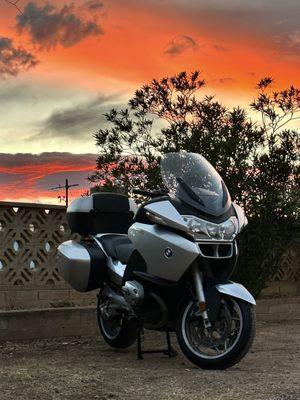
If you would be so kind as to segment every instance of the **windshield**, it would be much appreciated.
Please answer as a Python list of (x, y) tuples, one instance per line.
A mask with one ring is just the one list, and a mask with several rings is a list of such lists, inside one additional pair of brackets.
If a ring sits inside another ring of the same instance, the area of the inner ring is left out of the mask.
[(218, 173), (208, 161), (201, 155), (194, 153), (181, 152), (179, 153), (168, 153), (163, 156), (161, 163), (161, 172), (164, 183), (171, 193), (172, 193), (183, 201), (200, 210), (208, 214), (212, 214), (216, 216), (220, 215), (227, 211), (230, 206), (230, 199), (228, 191), (223, 181)]

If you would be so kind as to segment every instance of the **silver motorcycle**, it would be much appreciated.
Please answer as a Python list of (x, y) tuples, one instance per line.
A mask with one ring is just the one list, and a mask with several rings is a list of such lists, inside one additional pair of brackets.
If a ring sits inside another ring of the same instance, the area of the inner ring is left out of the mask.
[(68, 207), (67, 218), (72, 232), (81, 235), (81, 239), (64, 242), (58, 248), (58, 268), (62, 276), (75, 289), (81, 292), (99, 289), (97, 312), (100, 331), (105, 341), (112, 347), (125, 348), (138, 341), (139, 358), (142, 358), (141, 332), (145, 329), (167, 332), (168, 346), (167, 354), (172, 355), (169, 332), (175, 331), (180, 349), (189, 360), (199, 367), (209, 369), (224, 369), (236, 364), (249, 350), (255, 334), (254, 298), (243, 286), (230, 280), (237, 260), (238, 253), (236, 237), (247, 224), (247, 219), (241, 207), (232, 202), (226, 186), (221, 177), (208, 161), (199, 154), (182, 152), (165, 154), (161, 161), (161, 173), (165, 188), (153, 191), (137, 189), (132, 192), (150, 198), (137, 208), (135, 202), (124, 195), (113, 193), (98, 193), (77, 199)]

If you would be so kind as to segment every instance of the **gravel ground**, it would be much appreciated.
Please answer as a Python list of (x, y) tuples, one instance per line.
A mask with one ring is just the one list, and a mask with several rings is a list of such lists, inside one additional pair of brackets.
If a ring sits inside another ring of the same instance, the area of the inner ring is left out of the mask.
[[(75, 338), (43, 340), (21, 343), (12, 342), (0, 344), (0, 399), (10, 400), (21, 399), (58, 400), (65, 399), (90, 399), (111, 400), (126, 399), (132, 400), (141, 399), (161, 400), (159, 399), (252, 400), (300, 400), (300, 359), (299, 355), (300, 341), (300, 323), (259, 324), (254, 345), (249, 354), (236, 366), (224, 371), (207, 371), (195, 368), (179, 353), (176, 358), (170, 359), (162, 355), (146, 355), (143, 361), (136, 360), (136, 350), (134, 346), (124, 351), (116, 351), (110, 348), (100, 339)], [(161, 334), (146, 332), (144, 347), (157, 347), (163, 343)], [(176, 340), (172, 338), (174, 345)]]

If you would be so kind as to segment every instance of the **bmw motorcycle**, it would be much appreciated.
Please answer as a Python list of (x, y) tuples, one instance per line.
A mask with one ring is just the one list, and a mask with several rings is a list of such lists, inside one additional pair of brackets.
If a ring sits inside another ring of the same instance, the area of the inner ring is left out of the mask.
[(206, 159), (198, 154), (181, 152), (165, 154), (161, 162), (161, 174), (166, 189), (150, 191), (136, 189), (134, 193), (151, 198), (138, 208), (134, 202), (126, 196), (114, 193), (98, 193), (74, 200), (67, 210), (67, 218), (71, 231), (80, 235), (80, 240), (70, 240), (58, 246), (58, 268), (60, 273), (73, 288), (81, 292), (99, 289), (97, 312), (99, 327), (104, 340), (111, 346), (117, 348), (125, 348), (135, 343), (142, 328), (159, 331), (176, 332), (179, 347), (186, 357), (198, 367), (209, 369), (224, 369), (237, 363), (249, 350), (255, 334), (254, 298), (243, 286), (230, 280), (238, 255), (236, 237), (247, 224), (247, 219), (241, 207), (232, 202), (226, 186), (218, 173)]

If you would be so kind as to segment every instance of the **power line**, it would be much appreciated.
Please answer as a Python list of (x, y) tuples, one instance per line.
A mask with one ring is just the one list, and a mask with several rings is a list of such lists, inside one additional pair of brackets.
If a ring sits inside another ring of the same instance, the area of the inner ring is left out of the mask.
[(65, 190), (65, 199), (66, 207), (68, 207), (69, 201), (69, 190), (71, 187), (75, 187), (80, 185), (78, 184), (69, 184), (68, 178), (67, 180), (66, 178), (65, 185), (61, 185), (59, 184), (58, 186), (50, 188), (50, 190), (66, 189)]

